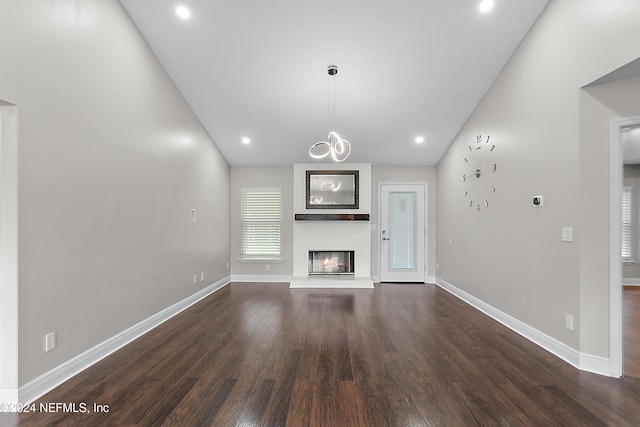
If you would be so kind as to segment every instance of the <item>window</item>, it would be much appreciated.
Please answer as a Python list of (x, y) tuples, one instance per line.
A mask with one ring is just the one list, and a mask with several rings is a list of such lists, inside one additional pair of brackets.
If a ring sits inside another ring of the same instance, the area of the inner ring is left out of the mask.
[(282, 253), (281, 242), (282, 220), (282, 188), (242, 188), (241, 193), (241, 260), (263, 260), (280, 259)]
[(621, 208), (622, 214), (622, 225), (621, 229), (622, 233), (621, 239), (622, 243), (621, 252), (622, 261), (631, 261), (632, 253), (631, 229), (632, 227), (631, 221), (632, 217), (631, 207), (632, 201), (632, 187), (623, 187), (622, 196), (622, 204)]

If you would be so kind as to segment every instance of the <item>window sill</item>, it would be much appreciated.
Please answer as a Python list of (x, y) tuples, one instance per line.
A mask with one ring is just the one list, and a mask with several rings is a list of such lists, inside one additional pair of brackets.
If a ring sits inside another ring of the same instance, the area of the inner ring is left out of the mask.
[(248, 256), (244, 257), (242, 256), (238, 258), (238, 262), (284, 262), (284, 258), (280, 256)]

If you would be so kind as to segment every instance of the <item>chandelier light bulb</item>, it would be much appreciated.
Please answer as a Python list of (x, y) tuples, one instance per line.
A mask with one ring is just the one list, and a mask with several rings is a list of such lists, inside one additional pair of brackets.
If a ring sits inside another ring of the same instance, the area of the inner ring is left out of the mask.
[(328, 136), (328, 141), (317, 142), (310, 147), (309, 154), (312, 158), (321, 159), (331, 155), (332, 159), (337, 162), (342, 162), (347, 159), (350, 153), (351, 149), (350, 143), (342, 138), (335, 132), (330, 132)]

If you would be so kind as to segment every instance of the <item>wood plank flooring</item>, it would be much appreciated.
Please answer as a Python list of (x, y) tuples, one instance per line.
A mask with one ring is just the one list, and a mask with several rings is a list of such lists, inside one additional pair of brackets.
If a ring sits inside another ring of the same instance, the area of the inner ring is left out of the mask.
[[(632, 378), (614, 379), (577, 370), (434, 285), (381, 284), (372, 289), (289, 289), (287, 283), (232, 283), (45, 395), (37, 403), (85, 403), (90, 413), (56, 413), (0, 414), (0, 426), (16, 426), (338, 426), (640, 426), (640, 381)], [(93, 404), (108, 405), (109, 413), (93, 412)]]
[(640, 286), (625, 286), (623, 289), (623, 294), (624, 354), (624, 375), (628, 377), (640, 378)]

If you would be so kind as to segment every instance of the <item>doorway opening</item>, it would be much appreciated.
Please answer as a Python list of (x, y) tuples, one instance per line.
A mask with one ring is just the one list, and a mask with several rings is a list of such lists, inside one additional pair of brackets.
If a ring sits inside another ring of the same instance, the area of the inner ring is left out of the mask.
[(634, 307), (640, 308), (634, 301), (636, 293), (640, 294), (640, 289), (625, 291), (625, 285), (632, 286), (640, 283), (640, 205), (638, 201), (640, 197), (640, 116), (617, 119), (610, 121), (609, 168), (609, 299), (610, 321), (609, 329), (610, 343), (610, 375), (616, 377), (627, 375), (640, 377), (640, 332), (632, 324), (640, 318), (640, 314)]

